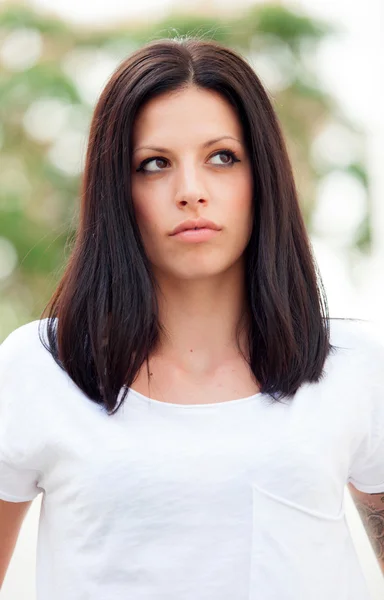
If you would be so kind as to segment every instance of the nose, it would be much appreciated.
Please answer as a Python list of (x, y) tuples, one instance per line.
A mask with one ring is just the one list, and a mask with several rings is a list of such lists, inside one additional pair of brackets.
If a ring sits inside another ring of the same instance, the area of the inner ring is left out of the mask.
[(193, 205), (197, 203), (206, 203), (208, 199), (207, 191), (203, 183), (202, 174), (198, 172), (198, 168), (194, 165), (188, 164), (180, 167), (176, 180), (176, 189), (175, 200), (178, 205), (184, 206), (187, 204)]

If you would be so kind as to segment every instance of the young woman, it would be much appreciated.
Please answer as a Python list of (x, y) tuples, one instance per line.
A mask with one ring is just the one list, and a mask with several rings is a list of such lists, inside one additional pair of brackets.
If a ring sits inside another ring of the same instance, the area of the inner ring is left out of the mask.
[(32, 499), (43, 492), (38, 545), (37, 600), (289, 600), (368, 600), (368, 593), (345, 519), (344, 490), (351, 482), (363, 495), (384, 493), (384, 409), (382, 387), (384, 348), (360, 322), (329, 319), (324, 293), (303, 222), (287, 152), (272, 105), (256, 74), (244, 59), (231, 50), (213, 42), (185, 38), (150, 42), (123, 62), (106, 85), (93, 115), (83, 184), (78, 236), (64, 275), (41, 318), (16, 329), (1, 345), (0, 374), (0, 534), (6, 541), (1, 555), (3, 577), (11, 556), (21, 522)]

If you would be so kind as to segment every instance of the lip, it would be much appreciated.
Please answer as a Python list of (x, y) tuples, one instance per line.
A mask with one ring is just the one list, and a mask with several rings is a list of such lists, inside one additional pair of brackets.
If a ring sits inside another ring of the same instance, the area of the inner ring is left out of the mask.
[(183, 242), (191, 243), (205, 242), (220, 234), (220, 230), (215, 230), (208, 228), (201, 228), (194, 230), (195, 229), (184, 230), (174, 235), (173, 237)]
[(171, 233), (170, 236), (176, 235), (184, 231), (194, 229), (196, 228), (201, 229), (208, 229), (216, 231), (220, 231), (221, 227), (212, 221), (202, 218), (196, 219), (190, 219), (183, 222), (176, 227), (174, 229)]

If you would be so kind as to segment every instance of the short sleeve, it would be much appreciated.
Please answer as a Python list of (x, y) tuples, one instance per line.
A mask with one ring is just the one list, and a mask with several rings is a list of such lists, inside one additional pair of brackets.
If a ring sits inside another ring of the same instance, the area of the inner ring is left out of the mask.
[(359, 443), (351, 462), (348, 482), (352, 483), (358, 490), (368, 493), (377, 493), (384, 492), (384, 345), (377, 332), (370, 326), (363, 330), (361, 337), (355, 340), (361, 357), (361, 368), (363, 372), (363, 377), (359, 377), (358, 381), (364, 381), (364, 388), (360, 390)]
[(35, 409), (36, 383), (37, 375), (34, 362), (31, 358), (29, 343), (31, 325), (27, 324), (11, 333), (0, 346), (0, 499), (13, 502), (21, 502), (34, 499), (42, 490), (39, 486), (42, 443), (38, 413)]

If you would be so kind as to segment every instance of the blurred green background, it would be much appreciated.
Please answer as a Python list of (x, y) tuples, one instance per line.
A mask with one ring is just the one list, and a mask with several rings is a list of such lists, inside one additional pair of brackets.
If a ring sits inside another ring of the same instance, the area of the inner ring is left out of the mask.
[(77, 223), (80, 183), (91, 115), (99, 94), (117, 64), (136, 48), (155, 38), (195, 35), (217, 40), (241, 52), (254, 68), (267, 88), (283, 128), (297, 181), (302, 209), (308, 229), (312, 232), (319, 185), (331, 172), (346, 173), (366, 189), (366, 205), (349, 241), (351, 252), (369, 253), (371, 238), (371, 225), (369, 201), (369, 185), (363, 151), (352, 154), (351, 160), (337, 160), (337, 153), (318, 150), (322, 133), (333, 128), (364, 149), (364, 133), (346, 116), (334, 97), (324, 89), (316, 71), (316, 53), (325, 39), (339, 34), (327, 23), (318, 21), (278, 4), (258, 4), (236, 15), (221, 18), (204, 13), (173, 12), (159, 22), (127, 24), (100, 29), (76, 26), (39, 12), (21, 4), (5, 2), (0, 9), (0, 342), (17, 326), (39, 317), (61, 275), (70, 252)]

